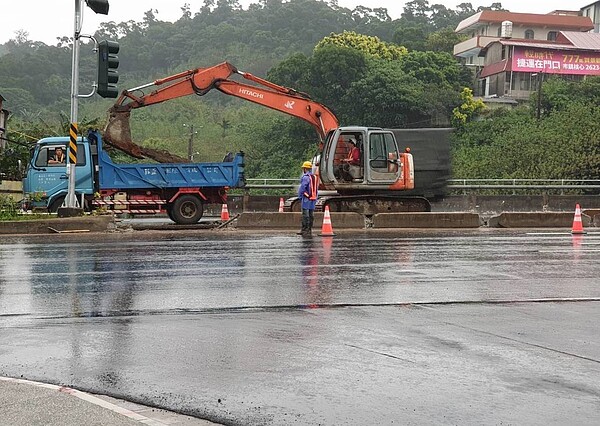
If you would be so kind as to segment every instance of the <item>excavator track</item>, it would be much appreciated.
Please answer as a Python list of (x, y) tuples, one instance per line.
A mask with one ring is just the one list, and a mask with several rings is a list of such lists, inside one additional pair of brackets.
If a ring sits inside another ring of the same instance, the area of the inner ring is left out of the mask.
[[(400, 197), (370, 194), (372, 195), (337, 195), (321, 197), (317, 200), (316, 211), (324, 211), (325, 207), (329, 207), (330, 212), (355, 212), (367, 216), (371, 216), (378, 213), (421, 212), (431, 212), (431, 203), (425, 197)], [(300, 202), (299, 198), (295, 197), (287, 200), (284, 204), (284, 212), (297, 212), (301, 211)]]

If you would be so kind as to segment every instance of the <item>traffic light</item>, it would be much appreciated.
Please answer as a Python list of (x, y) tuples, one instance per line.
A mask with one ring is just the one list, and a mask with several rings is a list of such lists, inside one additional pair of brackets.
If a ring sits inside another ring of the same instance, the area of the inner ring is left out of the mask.
[(109, 10), (109, 4), (108, 0), (85, 0), (88, 7), (90, 7), (96, 14), (100, 14), (107, 15)]
[(119, 43), (112, 41), (105, 40), (98, 43), (98, 94), (105, 98), (116, 98), (119, 94), (116, 85), (118, 81), (119, 77), (117, 69), (119, 65), (119, 59), (117, 55), (119, 51)]

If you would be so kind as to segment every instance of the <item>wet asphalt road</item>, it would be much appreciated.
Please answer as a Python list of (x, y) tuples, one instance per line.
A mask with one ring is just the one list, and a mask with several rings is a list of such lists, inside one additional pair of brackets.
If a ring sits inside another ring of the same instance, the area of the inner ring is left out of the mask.
[(285, 233), (259, 235), (234, 231), (170, 232), (142, 232), (108, 235), (61, 235), (39, 238), (3, 238), (0, 247), (0, 375), (57, 383), (169, 409), (228, 424), (596, 424), (600, 411), (600, 345), (596, 336), (600, 319), (600, 233), (574, 237), (565, 232), (487, 230), (343, 233), (331, 239), (317, 238), (307, 240)]

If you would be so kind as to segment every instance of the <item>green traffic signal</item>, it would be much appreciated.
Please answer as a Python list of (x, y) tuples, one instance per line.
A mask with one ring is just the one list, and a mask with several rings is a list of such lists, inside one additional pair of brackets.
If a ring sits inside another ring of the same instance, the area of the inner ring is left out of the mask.
[(118, 81), (119, 77), (117, 69), (119, 65), (119, 59), (117, 55), (119, 51), (119, 43), (112, 41), (105, 40), (98, 43), (98, 87), (97, 91), (99, 95), (105, 98), (117, 98), (119, 93), (116, 84)]

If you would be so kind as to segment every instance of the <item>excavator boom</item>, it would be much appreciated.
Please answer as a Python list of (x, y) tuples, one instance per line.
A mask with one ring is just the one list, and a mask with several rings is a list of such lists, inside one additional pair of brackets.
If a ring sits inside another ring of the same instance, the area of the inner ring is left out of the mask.
[[(311, 100), (309, 96), (293, 89), (278, 85), (248, 73), (238, 71), (233, 65), (224, 62), (213, 67), (190, 70), (164, 78), (142, 86), (123, 91), (109, 112), (109, 118), (104, 133), (104, 140), (111, 145), (138, 158), (149, 157), (161, 162), (187, 162), (184, 158), (174, 156), (165, 151), (149, 150), (134, 144), (132, 140), (129, 120), (131, 110), (194, 94), (201, 96), (216, 88), (223, 93), (250, 101), (304, 120), (313, 126), (323, 141), (329, 131), (338, 127), (338, 120), (328, 108)], [(238, 82), (229, 79), (234, 73), (258, 85), (252, 85)], [(144, 89), (153, 88), (149, 93), (144, 94)]]

